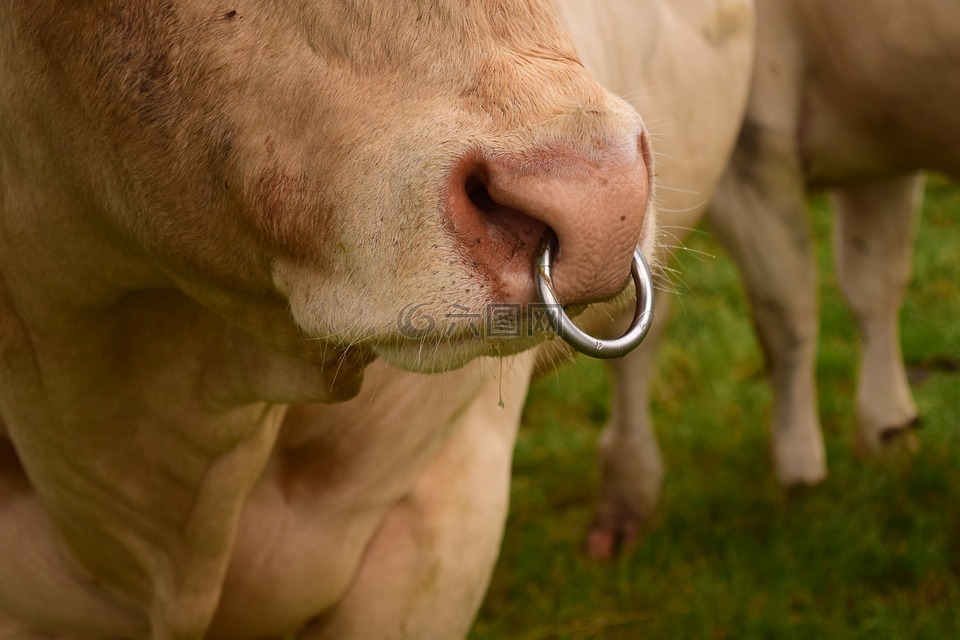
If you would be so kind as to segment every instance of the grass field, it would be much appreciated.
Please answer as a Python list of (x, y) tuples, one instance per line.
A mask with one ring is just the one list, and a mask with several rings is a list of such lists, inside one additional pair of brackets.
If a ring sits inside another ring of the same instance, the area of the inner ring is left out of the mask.
[(960, 374), (928, 366), (960, 357), (960, 194), (960, 186), (935, 178), (929, 187), (918, 240), (915, 272), (902, 318), (905, 358), (918, 369), (913, 391), (924, 421), (918, 454), (897, 453), (878, 459), (861, 459), (853, 453), (857, 340), (853, 320), (836, 291), (829, 252), (830, 218), (822, 198), (815, 199), (813, 215), (821, 264), (821, 339), (817, 372), (830, 471), (828, 482), (815, 489), (787, 493), (775, 484), (769, 460), (767, 430), (772, 398), (763, 374), (763, 361), (749, 321), (744, 296), (733, 267), (706, 231), (695, 233), (688, 242), (690, 248), (716, 257), (684, 259), (681, 276), (687, 290), (677, 306), (667, 342), (661, 352), (653, 410), (668, 472), (660, 514), (648, 526), (639, 545), (612, 563), (594, 563), (585, 558), (582, 544), (597, 486), (596, 439), (608, 413), (608, 373), (602, 364), (584, 360), (534, 384), (516, 450), (511, 510), (502, 555), (471, 640), (566, 640), (660, 638), (960, 638)]

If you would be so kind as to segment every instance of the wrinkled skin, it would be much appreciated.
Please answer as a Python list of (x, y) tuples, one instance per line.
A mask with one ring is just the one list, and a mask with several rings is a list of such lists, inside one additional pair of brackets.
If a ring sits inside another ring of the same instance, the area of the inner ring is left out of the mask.
[[(758, 49), (746, 119), (732, 161), (723, 178), (710, 211), (710, 225), (740, 268), (750, 300), (754, 319), (768, 362), (774, 394), (772, 456), (778, 479), (785, 485), (816, 484), (826, 477), (826, 461), (819, 421), (814, 374), (817, 333), (816, 273), (806, 210), (806, 197), (809, 187), (830, 188), (835, 217), (834, 245), (839, 285), (858, 321), (862, 342), (857, 404), (859, 417), (858, 444), (864, 452), (877, 452), (909, 433), (918, 420), (900, 351), (898, 314), (911, 269), (912, 245), (923, 185), (919, 169), (933, 169), (960, 178), (960, 149), (949, 141), (960, 140), (956, 101), (960, 94), (960, 6), (948, 0), (831, 2), (827, 0), (758, 0)], [(605, 472), (600, 514), (610, 509), (608, 495), (627, 495), (623, 502), (645, 505), (641, 517), (655, 506), (663, 473), (646, 408), (651, 361), (634, 368), (632, 380), (620, 374), (616, 383), (616, 414), (636, 413), (619, 427), (624, 440), (643, 440), (643, 451), (630, 459), (617, 448), (603, 457)], [(634, 536), (640, 521), (635, 511), (620, 507), (604, 529), (608, 536)], [(640, 351), (654, 349), (655, 340), (648, 339)], [(598, 555), (610, 555), (611, 544)]]
[[(452, 638), (464, 636), (490, 577), (505, 515), (511, 447), (532, 362), (519, 352), (543, 337), (487, 340), (474, 331), (487, 305), (533, 302), (532, 261), (537, 241), (548, 226), (561, 238), (555, 278), (560, 299), (573, 305), (616, 297), (627, 283), (633, 246), (653, 246), (651, 150), (637, 111), (590, 79), (547, 1), (476, 1), (211, 3), (164, 0), (110, 3), (12, 0), (0, 6), (0, 434), (0, 636), (22, 638), (265, 638), (298, 634), (310, 638)], [(437, 324), (433, 332), (409, 331), (401, 321), (411, 307)], [(633, 37), (651, 40), (662, 25), (651, 23)]]

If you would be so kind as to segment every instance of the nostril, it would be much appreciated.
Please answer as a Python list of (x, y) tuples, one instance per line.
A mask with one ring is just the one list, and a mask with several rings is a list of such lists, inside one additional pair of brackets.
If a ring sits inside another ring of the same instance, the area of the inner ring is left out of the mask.
[(567, 304), (583, 304), (612, 297), (621, 291), (629, 278), (633, 250), (641, 236), (650, 188), (651, 149), (646, 133), (634, 134), (635, 151), (626, 146), (600, 159), (572, 157), (562, 149), (543, 149), (524, 158), (525, 162), (494, 161), (475, 155), (464, 157), (451, 171), (445, 196), (445, 221), (467, 266), (491, 283), (495, 298), (504, 302), (532, 303), (537, 297), (532, 276), (538, 242), (549, 227), (559, 238), (562, 255), (557, 256), (555, 278), (558, 297)]
[(526, 213), (496, 199), (488, 186), (488, 177), (479, 170), (468, 174), (464, 181), (463, 190), (472, 210), (469, 214), (480, 227), (484, 234), (495, 240), (516, 244), (516, 236), (526, 238), (541, 228), (543, 224)]
[(471, 174), (467, 179), (465, 185), (465, 190), (468, 200), (483, 214), (491, 215), (495, 212), (499, 205), (491, 196), (481, 174)]
[(446, 200), (446, 221), (470, 265), (495, 287), (497, 297), (506, 302), (530, 303), (536, 299), (532, 275), (536, 247), (546, 227), (544, 223), (532, 216), (522, 207), (514, 206), (498, 192), (497, 178), (492, 173), (488, 163), (469, 158), (455, 169), (450, 179)]

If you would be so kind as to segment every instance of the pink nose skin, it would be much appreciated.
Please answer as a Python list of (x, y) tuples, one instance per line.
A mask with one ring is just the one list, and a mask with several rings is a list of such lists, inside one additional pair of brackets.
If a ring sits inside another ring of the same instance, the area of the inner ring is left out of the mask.
[(464, 159), (452, 174), (446, 201), (448, 220), (466, 258), (493, 287), (496, 299), (509, 303), (527, 303), (537, 301), (533, 277), (535, 253), (541, 237), (549, 226), (559, 238), (559, 250), (552, 275), (559, 300), (565, 304), (585, 304), (609, 299), (621, 291), (629, 279), (634, 248), (640, 240), (650, 195), (650, 155), (645, 133), (639, 138), (636, 153), (613, 153), (598, 161), (546, 151), (536, 165), (525, 155), (523, 164), (472, 156)]

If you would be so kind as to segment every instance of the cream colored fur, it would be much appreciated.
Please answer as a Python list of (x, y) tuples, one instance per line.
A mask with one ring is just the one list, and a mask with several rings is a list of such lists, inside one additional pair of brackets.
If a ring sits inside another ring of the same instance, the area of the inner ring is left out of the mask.
[[(454, 321), (451, 340), (407, 338), (397, 323), (411, 304), (443, 323), (455, 303), (473, 311), (498, 300), (497, 274), (480, 274), (448, 232), (443, 203), (452, 165), (477, 150), (521, 176), (563, 170), (546, 150), (556, 150), (590, 164), (641, 162), (643, 125), (635, 110), (591, 80), (548, 3), (533, 0), (222, 3), (155, 0), (114, 3), (14, 0), (0, 6), (0, 411), (0, 638), (318, 638), (463, 638), (482, 598), (497, 552), (506, 511), (511, 450), (532, 363), (529, 355), (507, 356), (536, 342), (473, 339), (469, 318)], [(608, 37), (642, 44), (636, 63), (657, 95), (672, 97), (658, 117), (684, 119), (710, 103), (683, 97), (690, 87), (681, 67), (691, 35), (683, 17), (652, 1), (651, 21), (628, 15)], [(610, 241), (653, 252), (653, 215), (642, 209), (640, 237), (617, 236)], [(590, 233), (593, 217), (583, 208), (568, 224)], [(726, 22), (719, 21), (704, 38), (723, 43)], [(591, 52), (603, 30), (578, 35)], [(404, 372), (392, 366), (449, 372), (435, 375)]]
[[(522, 356), (498, 362), (476, 357), (519, 351), (535, 340), (484, 341), (471, 334), (473, 319), (449, 319), (454, 304), (475, 311), (498, 301), (496, 274), (481, 277), (450, 235), (443, 205), (451, 168), (469, 152), (480, 152), (523, 175), (550, 171), (550, 149), (588, 161), (639, 160), (642, 122), (634, 110), (590, 79), (547, 1), (480, 1), (210, 3), (162, 0), (114, 3), (16, 0), (0, 6), (0, 403), (4, 437), (0, 442), (0, 636), (21, 638), (263, 638), (298, 633), (317, 638), (460, 637), (476, 611), (495, 558), (505, 512), (510, 453), (530, 369)], [(409, 338), (400, 329), (402, 311), (413, 304), (452, 327), (452, 340)], [(653, 217), (636, 211), (647, 232), (615, 241), (651, 245)], [(376, 356), (413, 370), (466, 368), (436, 377), (398, 372)]]

